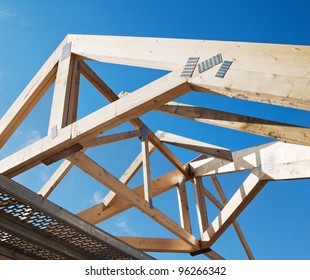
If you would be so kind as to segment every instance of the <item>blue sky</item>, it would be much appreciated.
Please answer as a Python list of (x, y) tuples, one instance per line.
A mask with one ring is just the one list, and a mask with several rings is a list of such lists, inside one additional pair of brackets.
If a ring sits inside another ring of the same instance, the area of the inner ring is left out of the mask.
[[(0, 117), (2, 116), (53, 51), (68, 33), (81, 34), (116, 35), (237, 41), (305, 45), (310, 45), (310, 5), (309, 1), (269, 1), (265, 0), (243, 1), (162, 1), (116, 1), (84, 1), (0, 0)], [(239, 221), (256, 259), (310, 259), (310, 244), (308, 238), (310, 234), (309, 218), (310, 210), (310, 198), (309, 180), (270, 182), (240, 216)], [(159, 129), (229, 148), (234, 151), (272, 141), (271, 139), (260, 137), (154, 113), (150, 113), (141, 117), (154, 131)], [(183, 102), (231, 112), (235, 112), (309, 127), (310, 116), (309, 112), (231, 99), (194, 92), (178, 99)], [(108, 190), (74, 167), (51, 196), (51, 200), (75, 213), (99, 202)], [(52, 89), (47, 92), (38, 105), (0, 152), (1, 158), (45, 136), (47, 132)], [(126, 91), (130, 92), (166, 73), (164, 71), (95, 63), (89, 63), (115, 92)], [(156, 237), (174, 237), (137, 210), (133, 209), (100, 224), (101, 228), (115, 235), (122, 235)], [(135, 139), (87, 151), (88, 155), (95, 159), (117, 177), (121, 176), (131, 162), (139, 152), (140, 143)], [(108, 103), (82, 78), (80, 87), (79, 118)], [(245, 259), (246, 257), (233, 230), (229, 229), (213, 247), (227, 259)], [(50, 167), (40, 166), (15, 178), (16, 180), (37, 192), (59, 164), (55, 163)], [(178, 220), (177, 201), (175, 189), (154, 200), (155, 206), (174, 219)], [(231, 197), (247, 175), (246, 173), (224, 175), (219, 177), (227, 196)], [(173, 166), (156, 151), (151, 157), (152, 179), (172, 170)], [(170, 147), (184, 163), (198, 155), (178, 148)], [(198, 234), (192, 186), (188, 184), (194, 233)], [(192, 259), (188, 254), (154, 254), (156, 258), (171, 259)], [(142, 175), (140, 171), (129, 185), (133, 187), (142, 183)], [(128, 123), (108, 133), (133, 129)], [(216, 216), (216, 210), (207, 202), (211, 221)], [(215, 192), (206, 177), (204, 182), (211, 192)]]

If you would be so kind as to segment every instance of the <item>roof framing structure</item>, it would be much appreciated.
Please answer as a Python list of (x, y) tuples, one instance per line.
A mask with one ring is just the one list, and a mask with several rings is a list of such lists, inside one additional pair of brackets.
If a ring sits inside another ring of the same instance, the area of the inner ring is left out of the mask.
[[(48, 165), (63, 159), (62, 163), (38, 193), (46, 199), (74, 165), (111, 190), (102, 202), (76, 214), (81, 218), (93, 224), (106, 220), (132, 207), (136, 208), (175, 235), (176, 239), (160, 238), (117, 237), (135, 248), (145, 251), (202, 253), (211, 259), (223, 259), (219, 252), (215, 252), (212, 247), (229, 226), (233, 226), (249, 259), (255, 258), (236, 219), (268, 181), (310, 178), (310, 128), (236, 114), (175, 102), (175, 99), (190, 92), (195, 91), (305, 110), (310, 110), (310, 46), (304, 46), (175, 39), (102, 36), (86, 35), (68, 35), (60, 44), (1, 119), (0, 124), (0, 147), (4, 146), (8, 140), (50, 87), (54, 84), (54, 89), (48, 133), (45, 137), (0, 160), (0, 174), (8, 178), (12, 178), (42, 163)], [(195, 121), (269, 137), (278, 141), (234, 152), (228, 149), (192, 139), (189, 135), (185, 137), (162, 131), (153, 132), (139, 117), (151, 110)], [(156, 69), (169, 70), (167, 74), (130, 93), (117, 95), (87, 64), (87, 60)], [(119, 179), (84, 153), (87, 149), (130, 138), (138, 138), (141, 142), (141, 152)], [(84, 117), (77, 120), (77, 108), (81, 74), (111, 103)], [(153, 204), (153, 198), (166, 192), (173, 188), (177, 189), (179, 205), (180, 221), (172, 220)], [(249, 169), (249, 175), (232, 198), (228, 200), (216, 176), (225, 173), (237, 172)], [(175, 166), (175, 170), (155, 179), (151, 179), (149, 157), (156, 148)], [(195, 236), (192, 231), (185, 182), (191, 182), (194, 187), (200, 236)], [(201, 153), (199, 158), (185, 164), (170, 150), (169, 144)], [(126, 122), (130, 122), (135, 130), (104, 136), (100, 135)], [(127, 185), (141, 167), (143, 171), (143, 185), (131, 188)], [(218, 210), (218, 215), (213, 221), (209, 221), (205, 199), (210, 200)], [(210, 177), (220, 197), (220, 202), (203, 184), (203, 176)]]

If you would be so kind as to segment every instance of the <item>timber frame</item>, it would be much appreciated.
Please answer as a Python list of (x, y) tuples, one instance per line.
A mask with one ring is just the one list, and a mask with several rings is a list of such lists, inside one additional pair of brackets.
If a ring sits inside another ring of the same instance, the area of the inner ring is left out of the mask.
[[(62, 159), (62, 163), (38, 193), (46, 199), (74, 165), (111, 190), (102, 202), (76, 215), (93, 224), (98, 223), (134, 207), (141, 211), (177, 237), (173, 239), (156, 237), (117, 237), (135, 248), (149, 252), (171, 252), (202, 253), (211, 259), (223, 259), (219, 252), (212, 250), (213, 245), (231, 224), (234, 228), (249, 259), (255, 258), (237, 220), (238, 216), (256, 196), (268, 181), (310, 178), (310, 128), (236, 114), (175, 102), (175, 99), (192, 91), (196, 91), (305, 110), (310, 110), (310, 46), (302, 46), (173, 39), (100, 36), (85, 35), (68, 35), (61, 43), (22, 92), (0, 121), (0, 148), (3, 147), (41, 98), (54, 83), (54, 90), (48, 132), (46, 136), (32, 144), (0, 160), (0, 174), (8, 178), (12, 178), (42, 163), (49, 165)], [(255, 134), (272, 138), (274, 142), (233, 152), (228, 149), (168, 132), (159, 131), (153, 132), (139, 117), (151, 110), (195, 121)], [(164, 70), (170, 71), (166, 75), (130, 93), (117, 94), (87, 65), (87, 60)], [(137, 137), (141, 142), (141, 152), (119, 179), (84, 153), (89, 148)], [(111, 103), (84, 117), (77, 120), (77, 107), (81, 74)], [(154, 205), (153, 198), (166, 192), (173, 188), (177, 189), (179, 204), (180, 220), (175, 222)], [(220, 174), (243, 171), (250, 170), (249, 175), (234, 195), (228, 200), (217, 177)], [(156, 148), (175, 166), (175, 170), (155, 179), (151, 179), (150, 156)], [(193, 236), (186, 185), (190, 181), (194, 187), (200, 236)], [(202, 155), (185, 165), (169, 148), (169, 144), (197, 152)], [(101, 135), (126, 122), (130, 122), (135, 129), (117, 134)], [(143, 171), (143, 185), (131, 188), (127, 185), (141, 167)], [(208, 220), (206, 198), (218, 208), (218, 216), (212, 221)], [(219, 196), (220, 201), (205, 187), (202, 180), (203, 176), (209, 176)]]

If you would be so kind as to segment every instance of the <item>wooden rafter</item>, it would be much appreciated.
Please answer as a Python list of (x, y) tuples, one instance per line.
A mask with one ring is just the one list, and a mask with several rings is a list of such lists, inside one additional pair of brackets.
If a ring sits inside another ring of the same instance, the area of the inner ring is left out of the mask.
[(292, 125), (284, 123), (255, 118), (243, 115), (235, 114), (201, 107), (185, 104), (174, 102), (170, 102), (157, 109), (157, 111), (193, 120), (204, 123), (210, 124), (227, 128), (278, 139), (278, 140), (285, 142), (310, 146), (310, 128)]

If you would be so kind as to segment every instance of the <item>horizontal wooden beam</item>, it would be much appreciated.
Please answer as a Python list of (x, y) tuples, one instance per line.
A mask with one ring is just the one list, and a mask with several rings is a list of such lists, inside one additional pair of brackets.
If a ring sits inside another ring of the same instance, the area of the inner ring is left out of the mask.
[(232, 156), (231, 151), (222, 147), (217, 146), (200, 141), (185, 137), (166, 132), (160, 131), (158, 131), (157, 134), (162, 142), (194, 151), (204, 154), (232, 161)]
[(94, 138), (81, 143), (81, 145), (85, 148), (89, 148), (98, 146), (112, 143), (141, 136), (141, 131), (139, 130), (133, 130), (135, 131), (131, 131), (119, 133), (116, 134), (103, 136)]
[(268, 180), (276, 180), (297, 179), (310, 178), (310, 146), (305, 146), (280, 142), (275, 142), (273, 143), (266, 144), (259, 146), (250, 148), (232, 153), (233, 157), (233, 162), (211, 158), (205, 159), (190, 163), (191, 171), (194, 176), (206, 176), (246, 170), (252, 170), (259, 167), (264, 175), (262, 178)]
[(293, 125), (289, 124), (251, 117), (243, 115), (235, 114), (191, 105), (173, 102), (169, 102), (156, 110), (157, 111), (200, 122), (246, 132), (277, 139), (284, 142), (306, 145), (310, 146), (310, 128)]
[(162, 252), (185, 253), (189, 253), (195, 250), (195, 247), (179, 239), (163, 238), (153, 238), (135, 237), (131, 237), (117, 236), (117, 238), (136, 248), (137, 249), (148, 252)]

